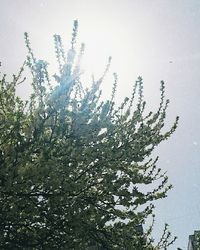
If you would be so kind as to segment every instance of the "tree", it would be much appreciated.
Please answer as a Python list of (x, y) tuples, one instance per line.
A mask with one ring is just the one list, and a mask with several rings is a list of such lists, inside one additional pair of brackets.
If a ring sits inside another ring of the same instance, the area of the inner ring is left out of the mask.
[(200, 234), (199, 231), (196, 237), (197, 237), (197, 250), (200, 250)]
[[(117, 107), (114, 101), (117, 84), (117, 75), (114, 73), (114, 82), (110, 100), (101, 101), (101, 95), (100, 86), (110, 65), (111, 57), (101, 78), (97, 81), (93, 80), (91, 88), (87, 89), (82, 86), (80, 64), (85, 45), (81, 46), (80, 53), (76, 56), (75, 46), (78, 24), (75, 20), (73, 30), (71, 46), (66, 57), (59, 34), (54, 36), (56, 56), (60, 72), (50, 79), (48, 71), (48, 65), (45, 61), (36, 59), (31, 49), (28, 34), (25, 32), (25, 40), (28, 51), (28, 56), (18, 75), (14, 75), (12, 81), (8, 82), (5, 75), (1, 76), (0, 87), (0, 243), (1, 249), (136, 249), (166, 249), (175, 239), (171, 237), (166, 225), (160, 241), (155, 247), (152, 243), (152, 232), (153, 224), (143, 230), (142, 226), (151, 215), (154, 219), (153, 211), (154, 207), (153, 201), (166, 197), (168, 191), (172, 186), (168, 184), (168, 178), (156, 165), (158, 158), (154, 159), (150, 158), (152, 151), (162, 141), (168, 139), (177, 127), (178, 116), (169, 131), (163, 132), (164, 122), (169, 101), (165, 99), (165, 88), (163, 80), (161, 84), (161, 99), (157, 112), (145, 114), (145, 102), (143, 98), (143, 82), (140, 76), (133, 86), (132, 96), (124, 99), (123, 103)], [(23, 80), (23, 72), (27, 65), (31, 72), (33, 92), (29, 101), (23, 101), (16, 93), (16, 88)]]
[(194, 236), (193, 234), (194, 238), (194, 247), (193, 245), (194, 249), (199, 250), (200, 250), (200, 231), (198, 230), (199, 231), (194, 231)]

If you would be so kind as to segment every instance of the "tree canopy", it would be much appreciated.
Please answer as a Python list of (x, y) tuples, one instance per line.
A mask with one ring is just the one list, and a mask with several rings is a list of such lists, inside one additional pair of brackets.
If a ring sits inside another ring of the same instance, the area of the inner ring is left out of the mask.
[[(93, 80), (91, 88), (85, 88), (81, 80), (81, 70), (80, 63), (85, 49), (82, 43), (79, 53), (75, 49), (78, 24), (75, 20), (72, 35), (71, 48), (65, 53), (59, 34), (54, 36), (56, 57), (59, 70), (53, 77), (49, 77), (47, 61), (36, 59), (30, 45), (28, 34), (25, 32), (25, 40), (28, 51), (28, 56), (18, 75), (13, 75), (12, 81), (7, 81), (6, 75), (1, 75), (0, 86), (0, 249), (134, 249), (164, 249), (175, 240), (168, 231), (166, 224), (160, 242), (154, 244), (152, 238), (153, 221), (149, 227), (143, 227), (150, 215), (154, 219), (154, 201), (166, 197), (168, 190), (172, 187), (168, 182), (168, 178), (162, 170), (156, 166), (158, 158), (152, 159), (151, 154), (155, 147), (163, 141), (169, 138), (176, 128), (178, 121), (177, 117), (170, 130), (165, 132), (163, 130), (169, 100), (165, 100), (165, 86), (162, 80), (160, 89), (161, 95), (159, 107), (156, 112), (146, 112), (146, 103), (143, 96), (143, 81), (141, 77), (136, 80), (130, 98), (126, 97), (119, 107), (115, 103), (115, 95), (117, 88), (117, 75), (114, 74), (113, 88), (110, 99), (102, 102), (100, 86), (109, 68), (111, 57), (105, 71), (97, 81)], [(23, 80), (24, 68), (29, 68), (31, 75), (32, 92), (28, 101), (22, 100), (16, 93), (16, 88)]]

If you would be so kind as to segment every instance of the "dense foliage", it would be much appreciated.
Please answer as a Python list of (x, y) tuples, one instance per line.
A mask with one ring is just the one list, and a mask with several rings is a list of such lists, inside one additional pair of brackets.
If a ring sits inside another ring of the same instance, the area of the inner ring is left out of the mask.
[(194, 234), (194, 236), (196, 240), (196, 246), (195, 246), (197, 250), (200, 250), (200, 231), (195, 231)]
[[(157, 112), (145, 114), (145, 102), (143, 98), (143, 82), (140, 76), (133, 86), (132, 96), (126, 99), (118, 108), (115, 103), (115, 95), (118, 75), (114, 74), (114, 82), (110, 100), (101, 102), (101, 95), (100, 86), (110, 65), (110, 58), (104, 73), (100, 79), (92, 83), (91, 88), (85, 89), (81, 82), (80, 62), (84, 51), (84, 45), (81, 46), (80, 52), (76, 56), (75, 47), (78, 24), (75, 20), (71, 46), (66, 56), (59, 34), (54, 36), (56, 53), (59, 68), (59, 72), (50, 78), (46, 61), (36, 59), (32, 51), (27, 32), (25, 38), (28, 51), (27, 59), (17, 76), (13, 76), (13, 80), (8, 82), (5, 75), (1, 76), (0, 85), (0, 249), (7, 249), (136, 249), (166, 249), (169, 244), (175, 240), (171, 237), (166, 226), (158, 244), (152, 244), (152, 230), (153, 224), (146, 228), (142, 227), (149, 216), (153, 215), (153, 201), (166, 197), (167, 191), (172, 187), (168, 183), (168, 178), (156, 165), (158, 158), (152, 159), (151, 154), (155, 147), (162, 141), (168, 139), (177, 127), (178, 117), (169, 131), (163, 132), (164, 122), (169, 101), (164, 98), (165, 91), (164, 82), (161, 82), (161, 99)], [(17, 85), (23, 81), (23, 72), (27, 65), (31, 72), (33, 92), (27, 102), (22, 100), (16, 93)]]

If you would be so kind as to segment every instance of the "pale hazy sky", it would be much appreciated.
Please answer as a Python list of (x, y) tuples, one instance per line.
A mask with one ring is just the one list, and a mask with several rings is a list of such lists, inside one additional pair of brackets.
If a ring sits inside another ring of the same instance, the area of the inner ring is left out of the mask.
[[(79, 42), (85, 42), (86, 48), (84, 65), (86, 80), (92, 72), (98, 77), (102, 72), (109, 56), (113, 57), (111, 72), (118, 72), (119, 78), (119, 86), (118, 99), (130, 94), (131, 87), (137, 76), (141, 75), (144, 79), (145, 93), (149, 109), (154, 108), (159, 101), (159, 86), (160, 80), (166, 80), (166, 94), (171, 101), (167, 123), (168, 127), (176, 115), (180, 115), (180, 123), (176, 132), (169, 141), (163, 142), (156, 151), (160, 158), (158, 166), (167, 171), (170, 182), (174, 185), (174, 189), (169, 193), (168, 198), (156, 203), (156, 222), (155, 233), (158, 234), (165, 222), (169, 222), (172, 233), (179, 237), (172, 249), (179, 247), (186, 249), (189, 234), (192, 234), (195, 229), (200, 229), (200, 98), (200, 0), (194, 0), (72, 0), (0, 0), (0, 59), (5, 73), (14, 73), (21, 66), (26, 55), (23, 37), (25, 31), (29, 32), (31, 38), (33, 50), (37, 56), (50, 62), (50, 68), (54, 69), (55, 62), (53, 58), (53, 33), (62, 34), (66, 49), (70, 43), (72, 23), (74, 19), (79, 19)], [(111, 86), (111, 73), (103, 86), (105, 96), (109, 94)], [(24, 85), (20, 92), (25, 97), (29, 91), (28, 85)]]

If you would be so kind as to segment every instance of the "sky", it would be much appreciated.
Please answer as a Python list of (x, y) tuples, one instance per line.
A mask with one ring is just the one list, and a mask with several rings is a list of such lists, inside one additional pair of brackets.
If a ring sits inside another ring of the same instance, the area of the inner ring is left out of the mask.
[[(144, 91), (149, 110), (154, 110), (159, 101), (159, 93), (160, 81), (164, 80), (166, 84), (166, 96), (171, 100), (165, 127), (170, 127), (176, 116), (180, 115), (180, 122), (177, 130), (169, 140), (164, 142), (156, 149), (155, 154), (159, 155), (158, 167), (166, 171), (170, 182), (175, 187), (168, 193), (168, 197), (156, 203), (156, 216), (155, 235), (160, 235), (165, 222), (169, 223), (171, 232), (179, 238), (171, 249), (181, 248), (187, 250), (188, 234), (193, 234), (194, 230), (200, 229), (200, 111), (200, 0), (194, 0), (72, 0), (0, 0), (0, 60), (2, 64), (2, 71), (8, 75), (18, 71), (26, 56), (23, 33), (27, 31), (30, 36), (32, 47), (37, 57), (49, 61), (52, 72), (56, 69), (55, 63), (53, 37), (54, 33), (62, 35), (65, 48), (69, 48), (71, 36), (73, 20), (78, 19), (79, 23), (78, 47), (82, 41), (86, 44), (85, 58), (83, 62), (84, 78), (88, 83), (92, 73), (97, 77), (102, 74), (109, 56), (112, 56), (112, 64), (108, 75), (102, 87), (105, 98), (109, 96), (113, 81), (112, 73), (117, 72), (119, 78), (117, 100), (121, 100), (126, 96), (131, 94), (132, 85), (140, 74), (144, 80)], [(26, 82), (19, 91), (20, 95), (27, 99), (31, 89)]]

